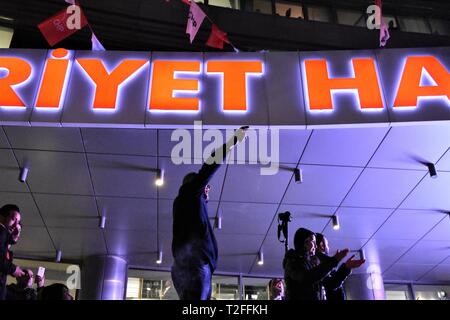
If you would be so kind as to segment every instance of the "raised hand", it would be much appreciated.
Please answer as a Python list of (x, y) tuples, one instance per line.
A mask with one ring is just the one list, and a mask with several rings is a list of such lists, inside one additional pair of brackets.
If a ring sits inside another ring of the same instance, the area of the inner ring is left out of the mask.
[(247, 131), (249, 127), (247, 126), (242, 126), (236, 131), (235, 135), (237, 138), (238, 142), (242, 142), (245, 138), (246, 134), (246, 130)]
[(349, 250), (350, 249), (344, 249), (342, 250), (337, 250), (336, 254), (334, 256), (338, 261), (339, 262), (348, 254)]
[(13, 274), (12, 275), (13, 277), (18, 278), (23, 276), (24, 274), (25, 276), (25, 272), (18, 266), (16, 266), (16, 268)]
[(361, 265), (365, 263), (365, 261), (364, 259), (354, 260), (352, 259), (356, 256), (354, 255), (353, 255), (345, 262), (345, 266), (349, 269), (352, 269), (360, 267)]

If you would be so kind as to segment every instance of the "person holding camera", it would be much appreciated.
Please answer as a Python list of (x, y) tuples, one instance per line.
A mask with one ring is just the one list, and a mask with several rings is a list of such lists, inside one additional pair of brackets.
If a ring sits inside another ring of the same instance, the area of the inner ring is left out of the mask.
[(210, 300), (212, 291), (211, 280), (217, 263), (218, 253), (218, 247), (208, 215), (207, 204), (210, 189), (209, 182), (220, 166), (229, 151), (234, 147), (236, 143), (244, 140), (247, 127), (241, 127), (230, 140), (219, 149), (215, 150), (205, 162), (198, 173), (192, 172), (185, 176), (173, 206), (173, 233), (172, 250), (174, 261), (171, 272), (173, 282), (180, 300)]
[(326, 297), (322, 282), (329, 274), (347, 254), (349, 250), (345, 249), (337, 252), (333, 257), (321, 263), (315, 255), (316, 247), (316, 242), (315, 233), (305, 228), (299, 228), (296, 232), (294, 238), (294, 249), (290, 249), (286, 254), (283, 261), (284, 274), (286, 286), (286, 300), (326, 300)]

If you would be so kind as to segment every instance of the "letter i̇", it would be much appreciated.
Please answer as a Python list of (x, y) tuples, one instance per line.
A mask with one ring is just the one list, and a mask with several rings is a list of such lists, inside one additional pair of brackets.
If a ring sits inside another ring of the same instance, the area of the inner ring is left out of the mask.
[(61, 48), (52, 51), (51, 56), (46, 63), (41, 82), (35, 107), (38, 108), (54, 108), (56, 109), (60, 107), (61, 100), (65, 82), (66, 82), (67, 72), (69, 64), (69, 60), (68, 58), (69, 54), (68, 50)]

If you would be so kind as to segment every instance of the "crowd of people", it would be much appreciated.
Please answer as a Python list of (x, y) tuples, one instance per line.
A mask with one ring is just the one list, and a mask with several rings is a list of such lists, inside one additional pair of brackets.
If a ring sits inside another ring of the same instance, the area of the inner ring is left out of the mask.
[[(217, 264), (218, 254), (217, 242), (209, 218), (207, 204), (211, 188), (209, 182), (234, 146), (245, 139), (247, 127), (241, 127), (229, 141), (220, 148), (214, 151), (198, 172), (191, 172), (185, 176), (173, 206), (173, 233), (172, 250), (174, 261), (172, 268), (172, 278), (177, 292), (181, 300), (211, 300), (211, 280)], [(296, 232), (294, 238), (294, 248), (287, 251), (283, 261), (285, 289), (282, 281), (272, 281), (275, 285), (270, 284), (272, 294), (276, 299), (297, 300), (345, 300), (345, 294), (342, 285), (353, 269), (362, 265), (365, 260), (355, 260), (353, 255), (338, 267), (339, 263), (347, 256), (349, 249), (338, 250), (335, 255), (329, 256), (328, 240), (321, 234), (313, 232), (307, 229), (299, 228)]]
[[(245, 139), (247, 127), (243, 127), (236, 131), (234, 136), (220, 148), (214, 151), (210, 158), (206, 160), (199, 172), (191, 172), (185, 176), (173, 206), (173, 231), (172, 252), (174, 259), (171, 274), (174, 287), (181, 300), (210, 300), (212, 291), (211, 279), (217, 265), (218, 248), (213, 228), (210, 222), (207, 205), (210, 189), (209, 182), (234, 146)], [(349, 249), (338, 250), (333, 256), (329, 255), (328, 241), (323, 235), (300, 227), (294, 235), (294, 248), (287, 251), (282, 263), (284, 271), (284, 282), (274, 279), (270, 284), (272, 300), (345, 300), (345, 293), (342, 285), (353, 269), (361, 266), (365, 260), (355, 260), (353, 255), (339, 266), (339, 263), (348, 255)], [(72, 299), (66, 286), (62, 284), (44, 285), (45, 278), (37, 275), (34, 277), (32, 270), (19, 267), (13, 263), (13, 253), (10, 248), (19, 241), (22, 228), (20, 209), (15, 205), (5, 205), (0, 210), (0, 300), (8, 299), (13, 300), (61, 300)], [(17, 283), (6, 286), (7, 275), (14, 277)], [(32, 288), (35, 282), (36, 288)]]
[[(31, 269), (22, 268), (14, 264), (12, 247), (19, 242), (22, 229), (21, 216), (20, 210), (18, 206), (13, 204), (8, 204), (0, 207), (0, 300), (73, 300), (66, 285), (57, 283), (45, 286), (45, 277), (33, 273)], [(17, 282), (7, 285), (7, 275), (13, 276)], [(36, 288), (33, 288), (34, 284), (36, 284)]]

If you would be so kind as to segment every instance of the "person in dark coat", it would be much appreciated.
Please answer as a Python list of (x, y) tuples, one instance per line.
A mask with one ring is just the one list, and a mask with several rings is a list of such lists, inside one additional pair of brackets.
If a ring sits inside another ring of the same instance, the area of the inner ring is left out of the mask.
[(296, 232), (294, 238), (294, 249), (290, 249), (286, 254), (283, 261), (284, 274), (286, 287), (286, 300), (325, 300), (326, 298), (322, 282), (329, 274), (348, 253), (348, 248), (337, 252), (336, 255), (321, 263), (315, 255), (316, 243), (315, 234), (311, 231), (300, 227)]
[[(346, 296), (345, 291), (343, 287), (343, 283), (351, 273), (352, 269), (360, 267), (366, 260), (353, 260), (354, 256), (353, 254), (345, 263), (341, 264), (339, 268), (332, 270), (328, 276), (322, 281), (326, 294), (326, 300), (331, 301), (342, 301), (346, 300)], [(316, 233), (316, 256), (321, 263), (325, 262), (330, 259), (329, 255), (329, 251), (328, 240), (324, 235), (320, 233)]]
[(20, 209), (15, 205), (8, 204), (0, 208), (0, 300), (5, 300), (7, 291), (6, 286), (7, 276), (10, 275), (16, 278), (24, 275), (24, 273), (20, 267), (15, 265), (12, 261), (12, 257), (10, 256), (9, 249), (11, 242), (11, 233), (21, 221)]
[(241, 127), (235, 134), (222, 148), (215, 150), (211, 156), (205, 162), (198, 173), (193, 172), (186, 175), (173, 205), (173, 232), (172, 251), (174, 262), (171, 272), (173, 282), (180, 300), (210, 300), (212, 291), (211, 282), (212, 275), (216, 268), (218, 253), (217, 243), (209, 219), (207, 205), (210, 187), (208, 184), (210, 180), (217, 171), (228, 153), (237, 142), (244, 140), (246, 127)]
[[(45, 280), (38, 275), (34, 276), (32, 270), (28, 269), (23, 269), (25, 274), (21, 277), (17, 277), (16, 280), (17, 283), (8, 285), (7, 287), (6, 300), (37, 300), (37, 296), (39, 291), (44, 285)], [(11, 233), (10, 242), (9, 249), (8, 247), (10, 258), (13, 259), (13, 251), (11, 251), (10, 247), (18, 243), (21, 233), (22, 227), (21, 223), (18, 223)], [(37, 285), (37, 289), (33, 289), (33, 280), (34, 278)]]

